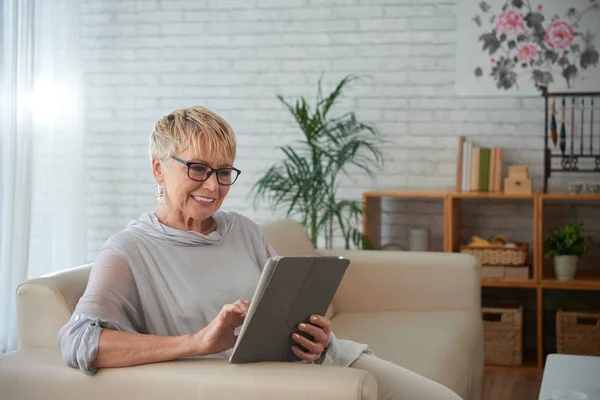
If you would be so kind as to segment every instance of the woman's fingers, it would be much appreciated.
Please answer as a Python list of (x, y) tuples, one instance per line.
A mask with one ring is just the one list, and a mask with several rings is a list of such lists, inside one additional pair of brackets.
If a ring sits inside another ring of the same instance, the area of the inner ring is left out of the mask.
[(313, 340), (296, 333), (292, 334), (292, 339), (308, 351), (301, 350), (298, 346), (292, 346), (292, 350), (302, 361), (313, 361), (319, 358), (329, 343), (330, 321), (325, 317), (313, 315), (310, 319), (310, 323), (301, 323), (297, 326), (300, 331), (304, 332), (313, 338)]
[(323, 316), (317, 315), (313, 315), (309, 318), (311, 323), (321, 327), (325, 332), (329, 332), (330, 330), (331, 325), (331, 321), (327, 318)]
[(239, 300), (234, 303), (237, 306), (241, 313), (247, 313), (250, 303), (249, 301)]
[(223, 307), (220, 314), (223, 318), (227, 318), (233, 314), (237, 314), (241, 313), (241, 309), (238, 305), (234, 304), (228, 304), (224, 306)]
[(292, 346), (292, 350), (295, 355), (300, 359), (304, 361), (313, 361), (317, 360), (320, 355), (321, 354), (318, 354), (306, 352), (302, 350), (298, 347), (296, 346)]
[(239, 317), (243, 320), (246, 316), (248, 311), (250, 302), (248, 301), (239, 300), (231, 304), (227, 304), (223, 306), (220, 314), (223, 319), (226, 319), (232, 317)]
[(239, 300), (234, 303), (235, 304), (237, 304), (243, 307), (248, 307), (250, 303), (251, 302), (243, 300)]
[(322, 343), (309, 340), (309, 339), (299, 334), (295, 333), (292, 335), (292, 339), (305, 348), (308, 352), (317, 354), (317, 358), (321, 354), (324, 349), (324, 347)]
[(243, 319), (247, 315), (249, 308), (250, 303), (251, 302), (247, 301), (240, 300), (235, 303), (236, 304), (239, 306), (240, 311), (240, 315)]
[(223, 310), (226, 311), (230, 312), (232, 311), (238, 313), (244, 313), (248, 311), (250, 302), (241, 300), (239, 300), (234, 303), (230, 304), (227, 304), (223, 306)]
[(318, 343), (325, 347), (328, 345), (329, 335), (326, 334), (322, 328), (311, 324), (300, 323), (298, 326), (299, 330), (305, 332), (314, 338), (314, 342)]
[(235, 313), (240, 315), (244, 313), (245, 311), (244, 307), (236, 303), (232, 305), (232, 311)]

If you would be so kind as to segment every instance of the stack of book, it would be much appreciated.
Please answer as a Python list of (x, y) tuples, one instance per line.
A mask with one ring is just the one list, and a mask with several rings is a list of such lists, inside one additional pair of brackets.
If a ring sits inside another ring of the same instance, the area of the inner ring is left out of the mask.
[(502, 192), (503, 149), (499, 147), (475, 147), (472, 142), (467, 142), (464, 136), (459, 137), (459, 145), (457, 163), (457, 175), (456, 190), (466, 192)]

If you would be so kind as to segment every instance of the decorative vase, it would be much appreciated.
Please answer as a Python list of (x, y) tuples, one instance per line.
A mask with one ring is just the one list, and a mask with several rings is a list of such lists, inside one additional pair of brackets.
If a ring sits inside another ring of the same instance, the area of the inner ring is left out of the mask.
[(554, 259), (554, 264), (556, 276), (558, 280), (572, 280), (574, 277), (577, 265), (578, 257), (577, 255), (556, 255)]
[(409, 250), (412, 251), (423, 252), (430, 251), (430, 233), (428, 228), (412, 228), (409, 232)]

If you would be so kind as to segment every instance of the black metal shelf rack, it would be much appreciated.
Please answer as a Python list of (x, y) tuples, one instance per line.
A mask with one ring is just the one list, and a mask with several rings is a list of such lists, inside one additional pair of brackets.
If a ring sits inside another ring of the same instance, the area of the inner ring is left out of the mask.
[[(594, 120), (594, 113), (600, 118), (600, 98), (594, 103), (595, 98), (600, 96), (600, 92), (559, 92), (549, 93), (545, 87), (537, 87), (541, 90), (545, 103), (544, 154), (544, 185), (543, 192), (548, 193), (548, 181), (553, 173), (600, 173), (600, 123)], [(569, 129), (569, 135), (563, 135), (567, 128), (563, 124), (564, 116), (568, 106), (571, 113)], [(551, 119), (553, 113), (560, 118), (555, 117), (557, 131), (553, 136), (551, 130)], [(553, 105), (558, 103), (563, 112), (563, 119), (560, 113), (555, 113), (554, 105), (551, 114), (550, 105), (551, 101)], [(559, 152), (553, 152), (550, 143), (551, 136), (557, 140), (553, 143), (555, 148), (560, 143)], [(560, 167), (554, 165), (553, 160), (559, 160)], [(562, 128), (563, 133), (557, 137)], [(578, 148), (574, 147), (577, 140)], [(586, 116), (585, 110), (590, 111)], [(575, 125), (578, 129), (575, 133)]]

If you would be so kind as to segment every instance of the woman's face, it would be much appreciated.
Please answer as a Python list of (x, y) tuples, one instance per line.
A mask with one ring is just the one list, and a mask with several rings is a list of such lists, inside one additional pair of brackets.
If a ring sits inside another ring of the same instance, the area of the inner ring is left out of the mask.
[[(231, 186), (219, 185), (215, 172), (205, 181), (196, 181), (189, 178), (187, 172), (187, 166), (173, 159), (169, 159), (162, 162), (153, 161), (153, 171), (157, 180), (162, 182), (164, 192), (163, 197), (163, 202), (170, 212), (180, 212), (184, 219), (192, 219), (196, 221), (204, 221), (219, 209)], [(198, 162), (208, 165), (214, 169), (232, 166), (232, 161), (221, 155), (215, 154), (200, 154), (191, 147), (184, 151), (178, 152), (173, 156), (188, 162)]]

